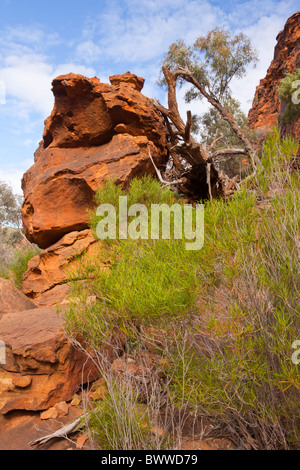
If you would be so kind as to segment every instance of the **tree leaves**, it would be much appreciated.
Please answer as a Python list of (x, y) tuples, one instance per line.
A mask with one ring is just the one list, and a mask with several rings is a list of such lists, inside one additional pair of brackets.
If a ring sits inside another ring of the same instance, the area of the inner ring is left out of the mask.
[(11, 188), (4, 182), (0, 182), (0, 227), (7, 226), (7, 225), (12, 226), (19, 228), (21, 225), (21, 213), (22, 197), (14, 194)]

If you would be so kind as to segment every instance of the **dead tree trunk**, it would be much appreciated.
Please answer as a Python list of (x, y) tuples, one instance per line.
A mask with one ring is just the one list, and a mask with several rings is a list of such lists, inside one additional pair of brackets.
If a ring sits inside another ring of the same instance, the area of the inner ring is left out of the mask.
[[(234, 187), (224, 173), (218, 169), (215, 162), (217, 157), (221, 155), (229, 155), (243, 154), (247, 155), (251, 158), (254, 170), (261, 163), (254, 148), (247, 137), (239, 127), (231, 115), (214, 96), (207, 92), (205, 88), (195, 79), (189, 70), (181, 68), (171, 71), (167, 66), (162, 67), (163, 72), (168, 86), (168, 109), (163, 106), (157, 101), (154, 103), (163, 116), (169, 133), (169, 139), (168, 150), (173, 160), (176, 171), (173, 175), (179, 182), (178, 187), (179, 191), (195, 197), (209, 198), (221, 196), (225, 196), (227, 186)], [(217, 135), (210, 147), (196, 141), (191, 134), (191, 127), (192, 119), (190, 111), (187, 114), (187, 121), (185, 124), (180, 115), (176, 93), (176, 88), (178, 77), (181, 77), (188, 82), (194, 85), (207, 100), (219, 111), (223, 118), (231, 127), (242, 143), (245, 148), (226, 149), (218, 150), (214, 152), (213, 148), (222, 137)]]

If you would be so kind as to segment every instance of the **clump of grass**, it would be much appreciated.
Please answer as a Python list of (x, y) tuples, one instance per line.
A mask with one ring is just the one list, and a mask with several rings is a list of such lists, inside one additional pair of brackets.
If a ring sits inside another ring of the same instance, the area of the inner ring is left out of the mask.
[(166, 433), (162, 432), (158, 435), (160, 422), (151, 415), (155, 410), (151, 409), (151, 404), (148, 405), (139, 403), (138, 395), (132, 384), (122, 383), (115, 380), (110, 381), (108, 393), (103, 399), (97, 401), (92, 407), (90, 416), (89, 427), (95, 440), (100, 448), (104, 450), (147, 450), (156, 449), (162, 450), (170, 447), (172, 441), (170, 436)]
[(36, 246), (31, 246), (26, 249), (20, 249), (16, 250), (8, 267), (8, 271), (11, 273), (13, 280), (17, 288), (22, 289), (22, 282), (23, 276), (27, 269), (29, 261), (40, 253), (40, 251)]

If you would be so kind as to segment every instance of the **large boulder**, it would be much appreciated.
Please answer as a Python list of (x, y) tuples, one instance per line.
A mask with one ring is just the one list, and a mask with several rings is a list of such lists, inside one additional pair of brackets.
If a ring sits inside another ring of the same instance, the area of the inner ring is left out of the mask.
[(63, 320), (57, 313), (56, 307), (47, 309), (35, 309), (17, 313), (6, 314), (0, 320), (0, 341), (5, 344), (6, 354), (5, 364), (0, 365), (0, 413), (5, 414), (14, 410), (26, 410), (30, 411), (45, 410), (59, 402), (71, 400), (73, 396), (84, 383), (91, 382), (100, 376), (92, 361), (88, 361), (86, 354), (74, 348), (67, 338), (63, 328)]
[(132, 177), (155, 172), (149, 157), (149, 149), (157, 163), (166, 161), (166, 133), (162, 117), (151, 100), (142, 94), (143, 79), (128, 73), (111, 77), (112, 85), (100, 83), (98, 78), (89, 79), (80, 75), (70, 74), (56, 78), (53, 82), (53, 89), (55, 104), (51, 116), (46, 120), (43, 138), (35, 155), (35, 163), (24, 175), (22, 185), (25, 200), (22, 211), (24, 231), (28, 239), (46, 249), (71, 231), (80, 231), (88, 228), (88, 210), (92, 209), (94, 192), (109, 178), (113, 178), (119, 183), (125, 185)]
[[(278, 124), (278, 117), (285, 107), (281, 102), (278, 92), (278, 87), (280, 86), (280, 82), (285, 76), (287, 72), (294, 73), (300, 66), (300, 12), (297, 12), (288, 19), (283, 30), (277, 35), (277, 42), (274, 53), (274, 57), (268, 70), (265, 78), (261, 80), (257, 87), (252, 107), (249, 112), (249, 124), (251, 128), (257, 130), (259, 135), (263, 137), (272, 126)], [(300, 137), (300, 123), (299, 121), (283, 131), (290, 133), (299, 139)]]
[(13, 284), (11, 280), (4, 279), (0, 278), (0, 319), (3, 314), (28, 310), (36, 308), (36, 305), (23, 293), (18, 290)]

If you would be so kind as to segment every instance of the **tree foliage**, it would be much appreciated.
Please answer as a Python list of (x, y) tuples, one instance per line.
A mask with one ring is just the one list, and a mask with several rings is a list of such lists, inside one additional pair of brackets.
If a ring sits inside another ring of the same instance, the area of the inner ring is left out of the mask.
[[(231, 32), (223, 28), (215, 28), (209, 32), (206, 36), (199, 36), (191, 47), (186, 45), (185, 41), (181, 39), (171, 45), (164, 59), (164, 64), (173, 70), (179, 66), (188, 68), (192, 73), (196, 80), (208, 89), (209, 93), (219, 100), (225, 102), (231, 95), (230, 84), (233, 78), (242, 78), (246, 71), (248, 65), (257, 63), (257, 54), (251, 45), (250, 39), (242, 33), (232, 36)], [(187, 102), (203, 96), (196, 90), (192, 89), (187, 92), (186, 97)]]
[[(212, 143), (217, 131), (223, 136), (222, 140), (216, 143), (215, 148), (221, 148), (225, 146), (229, 147), (231, 146), (239, 146), (239, 140), (233, 132), (229, 125), (215, 108), (211, 107), (207, 112), (200, 116), (198, 120), (200, 131), (200, 135), (201, 139), (210, 145)], [(241, 129), (243, 129), (246, 133), (248, 130), (246, 114), (241, 110), (240, 103), (236, 100), (234, 98), (228, 97), (224, 104), (226, 108), (231, 114)]]
[[(256, 52), (252, 46), (249, 38), (242, 33), (233, 36), (226, 28), (215, 28), (205, 36), (199, 36), (191, 47), (181, 39), (171, 45), (164, 59), (164, 65), (174, 72), (178, 66), (188, 68), (192, 73), (194, 78), (216, 99), (226, 108), (244, 132), (247, 128), (247, 116), (243, 112), (238, 101), (232, 97), (230, 86), (233, 79), (239, 79), (244, 76), (249, 65), (255, 66), (258, 60)], [(211, 107), (208, 111), (201, 116), (193, 116), (192, 132), (196, 133), (200, 132), (202, 140), (211, 143), (217, 131), (224, 136), (222, 144), (228, 146), (236, 146), (239, 141), (232, 129), (215, 108)], [(196, 99), (203, 99), (203, 94), (193, 86), (185, 93), (185, 99), (188, 103)], [(185, 80), (179, 77), (178, 82), (181, 86)], [(165, 80), (159, 82), (164, 85)]]
[(0, 227), (12, 226), (20, 229), (21, 223), (21, 213), (22, 197), (13, 193), (12, 189), (4, 182), (0, 182)]

